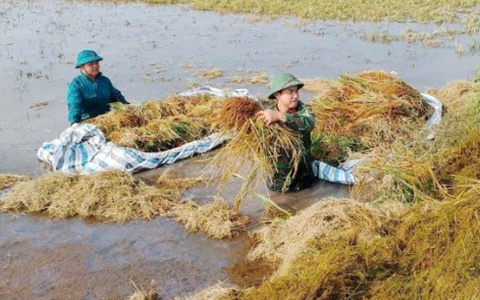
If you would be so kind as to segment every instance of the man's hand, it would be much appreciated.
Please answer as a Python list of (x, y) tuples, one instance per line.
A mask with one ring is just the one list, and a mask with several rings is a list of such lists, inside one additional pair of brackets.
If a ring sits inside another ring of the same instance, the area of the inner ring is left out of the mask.
[(286, 114), (276, 110), (266, 109), (256, 113), (257, 119), (262, 120), (267, 124), (265, 125), (270, 125), (277, 122), (285, 122), (286, 120)]

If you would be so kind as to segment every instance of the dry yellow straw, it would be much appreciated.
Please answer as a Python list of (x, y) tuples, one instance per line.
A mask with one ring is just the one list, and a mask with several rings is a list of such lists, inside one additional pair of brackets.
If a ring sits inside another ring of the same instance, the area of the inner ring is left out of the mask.
[(239, 215), (233, 212), (228, 205), (223, 199), (216, 197), (212, 202), (202, 205), (200, 205), (192, 201), (188, 201), (187, 203), (181, 205), (177, 205), (170, 213), (178, 222), (183, 223), (188, 232), (196, 232), (200, 231), (204, 232), (209, 236), (216, 239), (230, 238), (245, 230), (245, 228), (249, 221), (248, 217)]
[(29, 180), (29, 177), (21, 175), (9, 174), (0, 174), (0, 190), (2, 190), (11, 187), (18, 182)]
[(53, 173), (47, 174), (30, 181), (19, 183), (14, 186), (12, 190), (1, 202), (1, 210), (7, 212), (44, 213), (55, 218), (66, 218), (77, 216), (84, 218), (95, 218), (101, 221), (108, 221), (121, 222), (140, 217), (149, 220), (170, 210), (174, 204), (181, 201), (181, 190), (170, 189), (161, 190), (148, 186), (141, 181), (135, 179), (129, 174), (118, 171), (107, 171), (87, 176), (75, 176)]

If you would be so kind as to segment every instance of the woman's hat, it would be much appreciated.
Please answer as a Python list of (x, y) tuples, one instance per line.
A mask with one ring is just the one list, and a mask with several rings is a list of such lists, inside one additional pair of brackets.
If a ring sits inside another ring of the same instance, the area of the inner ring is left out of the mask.
[(281, 73), (274, 76), (270, 83), (270, 95), (267, 97), (270, 99), (275, 99), (274, 93), (275, 95), (275, 93), (287, 88), (294, 86), (298, 86), (298, 89), (301, 89), (304, 85), (303, 83), (296, 78), (293, 74), (289, 73)]
[(78, 54), (77, 61), (75, 67), (76, 68), (78, 68), (83, 65), (90, 62), (99, 61), (103, 60), (103, 58), (99, 56), (98, 55), (95, 51), (91, 50), (83, 50)]

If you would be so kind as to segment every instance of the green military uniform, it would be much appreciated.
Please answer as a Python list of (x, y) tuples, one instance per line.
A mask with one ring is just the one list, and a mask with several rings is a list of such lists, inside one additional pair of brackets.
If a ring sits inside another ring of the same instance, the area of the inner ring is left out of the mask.
[[(285, 192), (297, 191), (303, 188), (309, 187), (315, 180), (313, 173), (312, 166), (313, 159), (310, 152), (311, 142), (310, 133), (315, 124), (315, 118), (309, 105), (299, 102), (296, 111), (290, 111), (286, 113), (286, 121), (281, 124), (290, 128), (295, 132), (299, 134), (302, 139), (304, 147), (304, 151), (296, 173), (294, 174), (290, 174), (295, 166), (289, 160), (290, 155), (286, 152), (281, 155), (278, 162), (270, 185), (270, 189), (274, 191), (287, 191)], [(277, 110), (276, 105), (270, 109)]]

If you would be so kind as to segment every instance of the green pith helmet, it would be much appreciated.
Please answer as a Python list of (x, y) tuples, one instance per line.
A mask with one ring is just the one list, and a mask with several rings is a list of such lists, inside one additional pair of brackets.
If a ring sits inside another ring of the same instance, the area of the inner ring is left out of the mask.
[(96, 52), (92, 50), (83, 50), (78, 54), (77, 61), (75, 67), (76, 68), (78, 68), (83, 65), (87, 63), (95, 61), (99, 61), (103, 60), (103, 58), (99, 56), (98, 56)]
[(270, 99), (275, 99), (275, 98), (274, 94), (284, 89), (289, 88), (293, 86), (298, 86), (298, 89), (301, 89), (304, 85), (303, 83), (296, 78), (293, 74), (289, 73), (281, 73), (274, 76), (270, 83), (270, 95), (267, 97)]

